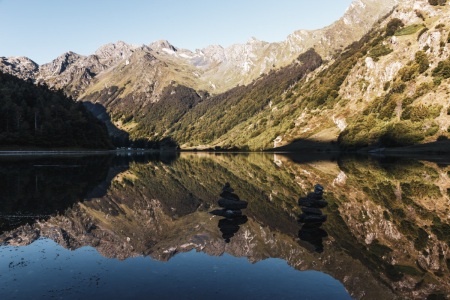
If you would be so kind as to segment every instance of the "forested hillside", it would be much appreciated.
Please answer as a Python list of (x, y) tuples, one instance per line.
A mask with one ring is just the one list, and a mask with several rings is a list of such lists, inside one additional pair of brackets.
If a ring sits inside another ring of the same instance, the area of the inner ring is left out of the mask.
[(30, 82), (0, 72), (0, 146), (14, 149), (19, 147), (34, 148), (58, 148), (65, 147), (76, 148), (103, 149), (112, 147), (105, 125), (90, 114), (84, 107), (82, 103), (78, 103), (65, 96), (63, 92), (50, 90), (44, 85), (37, 86)]
[[(128, 123), (133, 123), (137, 126), (129, 126), (132, 135), (137, 138), (144, 136), (154, 139), (159, 139), (163, 137), (170, 137), (185, 148), (210, 145), (228, 132), (233, 130), (240, 124), (266, 110), (270, 110), (272, 106), (282, 101), (285, 92), (293, 85), (312, 71), (321, 66), (322, 58), (314, 50), (310, 49), (298, 57), (296, 61), (289, 66), (263, 76), (249, 85), (236, 87), (224, 93), (211, 97), (204, 94), (198, 93), (191, 89), (177, 85), (166, 88), (159, 102), (150, 105), (144, 109), (142, 113), (124, 120), (124, 127)], [(224, 148), (251, 148), (252, 139), (256, 139), (260, 135), (259, 139), (267, 142), (259, 147), (270, 147), (273, 138), (270, 131), (263, 132), (265, 128), (276, 125), (277, 120), (271, 119), (259, 120), (255, 126), (249, 130), (251, 136), (245, 135), (245, 142), (231, 141), (226, 144), (222, 143), (219, 145)]]
[[(370, 0), (355, 0), (343, 18), (324, 31), (313, 31), (307, 34), (322, 35), (300, 42), (305, 33), (294, 35), (302, 46), (313, 44), (309, 50), (289, 47), (283, 50), (299, 54), (288, 63), (271, 63), (268, 69), (246, 79), (249, 84), (234, 85), (243, 74), (228, 66), (216, 74), (212, 70), (220, 69), (221, 64), (204, 66), (205, 61), (193, 59), (221, 49), (216, 46), (195, 55), (186, 50), (178, 50), (165, 41), (137, 48), (123, 43), (105, 45), (94, 55), (84, 57), (70, 53), (38, 68), (27, 58), (4, 58), (0, 63), (0, 69), (29, 78), (38, 84), (44, 82), (53, 88), (60, 88), (78, 100), (101, 106), (109, 126), (111, 136), (120, 131), (132, 139), (131, 145), (156, 146), (161, 141), (169, 141), (172, 149), (178, 144), (182, 149), (206, 149), (210, 148), (259, 150), (286, 147), (292, 150), (305, 141), (331, 149), (338, 145), (345, 149), (399, 147), (450, 139), (450, 110), (448, 98), (450, 91), (450, 7), (445, 0), (398, 0), (392, 1)], [(7, 135), (21, 136), (20, 131), (29, 128), (34, 138), (43, 132), (42, 114), (31, 112), (18, 116), (12, 113), (3, 123)], [(368, 14), (375, 14), (377, 19), (359, 40), (347, 39), (341, 44), (331, 43), (335, 36), (346, 35), (350, 24), (357, 27)], [(256, 60), (252, 64), (238, 53), (234, 57), (240, 58), (232, 62), (241, 65), (267, 65), (268, 57), (255, 55)], [(258, 50), (266, 44), (254, 41), (250, 44)], [(217, 76), (223, 81), (222, 90), (218, 87)], [(115, 141), (123, 139), (115, 135)]]
[(236, 148), (254, 150), (267, 149), (295, 144), (300, 140), (317, 141), (326, 145), (332, 143), (346, 149), (359, 149), (365, 147), (397, 147), (448, 139), (450, 126), (448, 100), (449, 30), (447, 23), (449, 8), (424, 1), (404, 2), (383, 18), (362, 38), (338, 52), (331, 60), (323, 61), (314, 50), (307, 51), (290, 65), (263, 75), (249, 85), (236, 87), (224, 93), (212, 96), (199, 96), (195, 90), (174, 84), (166, 89), (158, 103), (152, 104), (131, 115), (119, 114), (115, 111), (114, 119), (133, 136), (153, 140), (169, 137), (185, 148)]

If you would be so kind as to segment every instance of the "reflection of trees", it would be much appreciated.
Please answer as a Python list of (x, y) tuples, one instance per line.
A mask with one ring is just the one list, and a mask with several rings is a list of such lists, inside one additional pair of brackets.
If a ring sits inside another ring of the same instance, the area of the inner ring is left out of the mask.
[[(233, 242), (226, 245), (226, 250), (237, 256), (246, 255), (255, 261), (269, 257), (280, 257), (298, 269), (317, 269), (325, 271), (340, 280), (347, 278), (346, 286), (349, 290), (363, 292), (367, 295), (399, 295), (404, 298), (415, 293), (426, 298), (432, 291), (450, 291), (444, 279), (448, 277), (448, 256), (446, 243), (448, 222), (444, 219), (445, 209), (440, 207), (447, 195), (436, 193), (436, 188), (430, 188), (430, 193), (418, 193), (434, 185), (441, 191), (449, 187), (448, 166), (440, 168), (425, 162), (401, 163), (341, 157), (337, 163), (320, 161), (296, 163), (278, 154), (276, 164), (271, 155), (246, 154), (242, 155), (198, 154), (182, 153), (181, 158), (164, 162), (157, 159), (130, 163), (130, 169), (117, 175), (103, 197), (84, 202), (70, 217), (74, 224), (86, 222), (80, 230), (65, 228), (66, 233), (81, 241), (92, 239), (92, 243), (111, 257), (125, 258), (132, 255), (144, 254), (166, 260), (179, 252), (195, 248), (219, 256), (224, 250), (217, 247), (217, 240), (232, 238)], [(315, 182), (321, 182), (327, 189), (325, 198), (330, 204), (323, 210), (329, 218), (319, 230), (305, 226), (300, 229), (296, 220), (301, 211), (295, 199), (310, 190)], [(227, 180), (249, 204), (245, 211), (246, 219), (218, 221), (206, 213), (217, 206), (217, 192)], [(298, 246), (298, 239), (310, 243), (317, 252), (309, 252)], [(340, 172), (344, 173), (346, 181), (334, 181)], [(317, 253), (323, 248), (326, 233), (326, 254)], [(83, 214), (89, 217), (89, 222), (80, 219)], [(85, 228), (90, 228), (90, 234), (85, 236)], [(424, 188), (414, 182), (428, 184)], [(426, 183), (419, 180), (427, 177)]]
[(85, 199), (102, 197), (106, 194), (115, 175), (127, 169), (130, 162), (134, 160), (147, 161), (152, 157), (145, 156), (133, 158), (109, 155), (98, 155), (96, 156), (62, 156), (52, 157), (48, 156), (10, 157), (1, 157), (0, 172), (0, 213), (0, 232), (11, 229), (26, 223), (32, 223), (39, 219), (44, 219), (57, 213), (62, 213), (76, 203)]
[[(382, 278), (387, 278), (393, 288), (407, 287), (411, 290), (419, 286), (422, 293), (426, 293), (428, 289), (433, 290), (431, 281), (439, 282), (439, 287), (449, 291), (449, 285), (442, 280), (442, 275), (448, 272), (448, 255), (443, 255), (439, 249), (448, 249), (449, 236), (442, 233), (450, 228), (446, 220), (448, 198), (441, 191), (450, 184), (447, 174), (448, 166), (438, 166), (431, 162), (390, 158), (373, 159), (359, 158), (344, 158), (339, 161), (340, 168), (347, 176), (346, 184), (334, 192), (335, 204), (332, 206), (327, 230), (330, 235), (342, 237), (335, 241), (347, 249), (350, 253), (378, 272)], [(425, 298), (428, 294), (422, 294)]]
[(1, 199), (0, 203), (2, 219), (6, 219), (1, 230), (6, 230), (13, 226), (34, 220), (38, 216), (43, 217), (58, 212), (63, 212), (67, 208), (79, 201), (88, 193), (101, 183), (108, 173), (108, 169), (112, 158), (108, 156), (96, 156), (94, 157), (84, 157), (68, 158), (64, 157), (52, 158), (31, 158), (27, 159), (13, 158), (3, 159), (0, 168), (0, 181)]

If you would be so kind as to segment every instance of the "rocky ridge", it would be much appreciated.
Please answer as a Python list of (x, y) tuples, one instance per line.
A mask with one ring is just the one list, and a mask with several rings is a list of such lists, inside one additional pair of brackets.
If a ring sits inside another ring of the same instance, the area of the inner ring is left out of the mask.
[[(195, 89), (203, 89), (213, 93), (223, 92), (239, 84), (247, 84), (261, 75), (275, 68), (279, 68), (289, 64), (300, 54), (312, 47), (325, 58), (329, 58), (337, 51), (360, 37), (368, 31), (379, 18), (389, 12), (398, 0), (383, 1), (383, 5), (379, 5), (378, 0), (355, 0), (340, 20), (323, 29), (315, 30), (299, 30), (288, 36), (286, 40), (281, 42), (270, 43), (251, 38), (246, 44), (237, 44), (226, 48), (216, 45), (193, 51), (177, 48), (166, 41), (157, 41), (147, 45), (136, 46), (127, 44), (121, 41), (102, 46), (92, 55), (86, 57), (70, 52), (65, 53), (53, 61), (25, 73), (21, 72), (21, 76), (44, 82), (53, 87), (65, 89), (79, 98), (87, 86), (95, 82), (96, 76), (107, 69), (111, 68), (116, 69), (115, 76), (120, 72), (124, 65), (131, 63), (130, 57), (137, 51), (142, 51), (155, 56), (173, 70), (178, 69), (184, 65), (190, 67), (180, 76), (165, 71), (162, 75), (170, 74), (171, 78), (166, 78), (155, 77), (154, 81), (166, 81), (174, 80), (182, 84), (186, 84)], [(106, 85), (115, 83), (114, 79), (104, 75), (100, 80)], [(11, 64), (18, 65), (26, 62), (2, 58)], [(7, 68), (0, 64), (0, 68), (7, 72)], [(138, 81), (140, 77), (136, 76), (133, 80)], [(183, 80), (186, 76), (189, 80)]]

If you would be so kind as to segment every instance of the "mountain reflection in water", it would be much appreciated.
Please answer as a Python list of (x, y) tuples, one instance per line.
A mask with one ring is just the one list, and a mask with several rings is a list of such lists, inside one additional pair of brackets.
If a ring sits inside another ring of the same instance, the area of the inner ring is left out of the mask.
[[(203, 252), (212, 257), (224, 256), (231, 260), (244, 257), (250, 262), (261, 262), (267, 259), (281, 259), (297, 271), (316, 270), (330, 275), (341, 282), (353, 299), (390, 299), (440, 297), (449, 294), (450, 242), (449, 210), (450, 169), (448, 165), (424, 161), (343, 157), (327, 158), (271, 154), (206, 154), (182, 153), (177, 157), (105, 157), (18, 159), (2, 159), (0, 166), (2, 190), (0, 205), (1, 281), (8, 281), (10, 258), (3, 253), (12, 246), (20, 246), (16, 251), (20, 251), (40, 238), (49, 238), (70, 251), (90, 245), (104, 257), (128, 261), (133, 257), (150, 257), (157, 261), (173, 260), (194, 250)], [(329, 204), (324, 210), (329, 219), (319, 228), (306, 228), (296, 221), (301, 212), (297, 200), (299, 196), (307, 194), (318, 181), (325, 187), (325, 197)], [(217, 207), (217, 199), (224, 182), (228, 182), (249, 205), (245, 210), (245, 219), (233, 224), (208, 213)], [(286, 298), (294, 291), (282, 290), (281, 283), (290, 280), (287, 276), (272, 272), (272, 281), (280, 283), (279, 298)], [(236, 278), (229, 274), (222, 286), (231, 290)], [(14, 278), (20, 283), (27, 276), (23, 274)], [(91, 265), (103, 277), (113, 276), (102, 272)], [(2, 287), (1, 294), (9, 292)]]

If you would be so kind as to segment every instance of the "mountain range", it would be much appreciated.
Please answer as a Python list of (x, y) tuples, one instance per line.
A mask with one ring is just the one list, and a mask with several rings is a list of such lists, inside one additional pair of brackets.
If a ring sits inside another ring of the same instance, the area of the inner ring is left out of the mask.
[(194, 51), (178, 48), (165, 41), (159, 41), (146, 45), (130, 45), (122, 41), (101, 46), (93, 55), (84, 56), (71, 52), (65, 53), (49, 63), (40, 66), (25, 57), (0, 58), (0, 70), (65, 92), (76, 99), (104, 106), (115, 126), (129, 133), (132, 139), (157, 140), (170, 137), (183, 148), (208, 148), (213, 147), (257, 150), (298, 144), (300, 140), (310, 140), (328, 143), (337, 143), (346, 148), (373, 146), (400, 146), (447, 139), (449, 127), (448, 80), (448, 5), (443, 1), (436, 3), (426, 0), (355, 0), (341, 19), (323, 29), (310, 31), (300, 30), (290, 34), (284, 42), (268, 43), (252, 38), (245, 44), (224, 48), (217, 45)]

